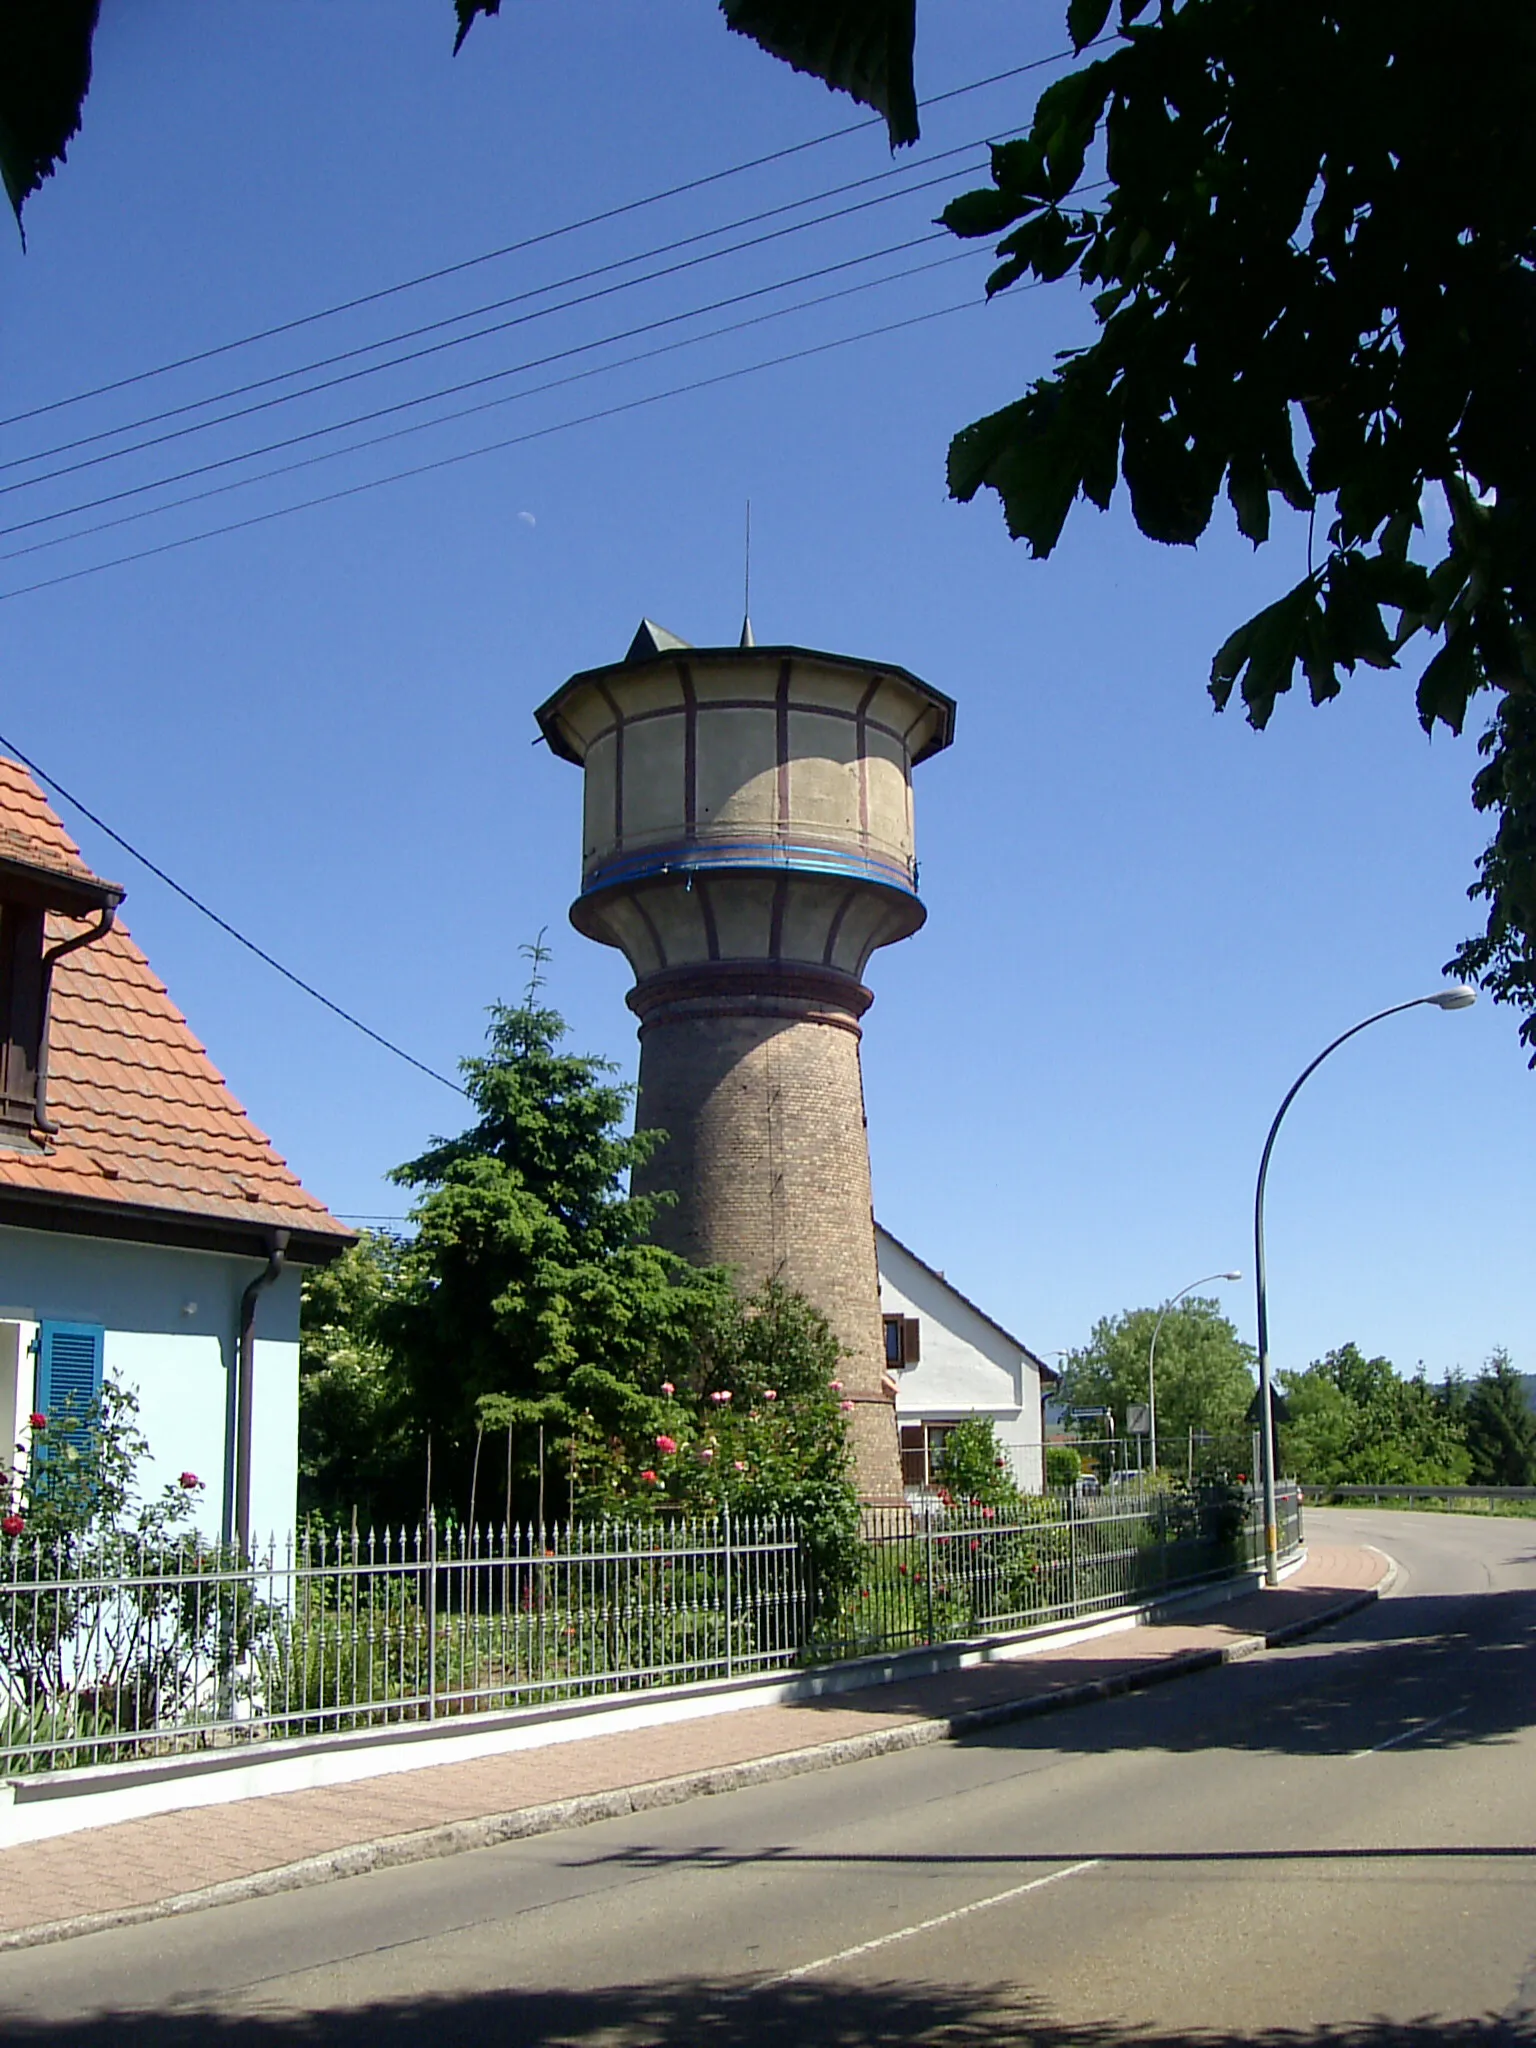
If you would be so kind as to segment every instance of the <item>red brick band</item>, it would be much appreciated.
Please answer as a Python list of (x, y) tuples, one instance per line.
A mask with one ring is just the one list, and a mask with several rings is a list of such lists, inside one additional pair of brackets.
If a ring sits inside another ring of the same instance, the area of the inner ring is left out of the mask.
[(725, 961), (666, 968), (640, 981), (625, 1000), (645, 1027), (693, 1018), (722, 1016), (780, 1016), (798, 1021), (820, 1023), (861, 1036), (858, 1020), (873, 1001), (872, 993), (854, 977), (836, 969), (803, 964)]

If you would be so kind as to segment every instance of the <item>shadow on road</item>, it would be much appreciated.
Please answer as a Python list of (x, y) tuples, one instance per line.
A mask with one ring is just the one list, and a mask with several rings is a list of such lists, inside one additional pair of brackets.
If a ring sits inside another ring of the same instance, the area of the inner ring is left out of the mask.
[(972, 1989), (940, 1985), (805, 1983), (754, 1991), (738, 1982), (683, 1979), (654, 1986), (581, 1992), (503, 1991), (382, 2003), (335, 2012), (227, 2016), (205, 2010), (74, 2019), (64, 2024), (8, 2023), (6, 2042), (84, 2048), (344, 2048), (549, 2048), (782, 2048), (1073, 2048), (1529, 2048), (1536, 2039), (1536, 2017), (1527, 2012), (1457, 2022), (1429, 2015), (1404, 2025), (1375, 2021), (1296, 2031), (1163, 2033), (1118, 2025), (1063, 2025), (1010, 1988)]
[[(1302, 1755), (1351, 1755), (1405, 1742), (1445, 1748), (1508, 1739), (1536, 1722), (1536, 1592), (1519, 1589), (1466, 1596), (1406, 1595), (1366, 1608), (1327, 1629), (1288, 1659), (1270, 1657), (1227, 1671), (1218, 1685), (1186, 1683), (1155, 1689), (1156, 1697), (1002, 1724), (967, 1736), (967, 1741), (1013, 1749), (1098, 1753), (1143, 1748), (1180, 1752), (1217, 1748)], [(992, 1665), (804, 1704), (808, 1742), (816, 1740), (815, 1716), (825, 1708), (844, 1713), (867, 1703), (872, 1721), (883, 1715), (984, 1710), (1019, 1694), (1021, 1666)], [(1144, 1663), (1146, 1639), (1155, 1629), (1083, 1645), (1083, 1653), (1050, 1660), (1052, 1689), (1124, 1678)]]

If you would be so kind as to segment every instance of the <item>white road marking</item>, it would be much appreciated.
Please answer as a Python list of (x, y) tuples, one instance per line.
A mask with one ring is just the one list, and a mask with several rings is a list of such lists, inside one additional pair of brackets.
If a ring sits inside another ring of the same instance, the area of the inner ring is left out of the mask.
[(940, 1915), (893, 1931), (760, 1981), (751, 1988), (755, 1991), (772, 1989), (803, 1978), (819, 1971), (878, 1950), (896, 1942), (958, 1921), (973, 1914), (1008, 1902), (1100, 1866), (1102, 1859), (1094, 1858), (1076, 1863)]
[(1438, 1717), (1417, 1723), (1373, 1746), (1353, 1752), (1350, 1760), (1356, 1760), (1397, 1746), (1443, 1725), (1461, 1716), (1467, 1710), (1462, 1706)]

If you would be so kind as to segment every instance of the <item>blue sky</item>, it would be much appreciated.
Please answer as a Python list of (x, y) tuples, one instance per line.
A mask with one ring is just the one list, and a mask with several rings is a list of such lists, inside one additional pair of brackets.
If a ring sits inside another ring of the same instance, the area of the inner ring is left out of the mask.
[[(519, 944), (550, 927), (552, 995), (579, 1045), (635, 1070), (625, 964), (565, 925), (579, 870), (579, 777), (533, 744), (532, 708), (571, 671), (620, 656), (643, 612), (698, 643), (734, 639), (740, 616), (742, 503), (752, 498), (758, 635), (904, 663), (959, 700), (957, 745), (917, 777), (926, 931), (874, 960), (864, 1054), (877, 1206), (887, 1225), (1042, 1352), (1081, 1342), (1096, 1316), (1162, 1298), (1216, 1267), (1251, 1267), (1252, 1180), (1267, 1122), (1293, 1076), (1330, 1036), (1373, 1009), (1428, 990), (1476, 915), (1463, 894), (1486, 832), (1467, 801), (1475, 739), (1423, 738), (1406, 676), (1361, 675), (1324, 711), (1287, 700), (1266, 735), (1212, 712), (1203, 685), (1213, 647), (1305, 560), (1297, 527), (1256, 558), (1221, 517), (1197, 552), (1142, 541), (1124, 511), (1078, 512), (1048, 565), (1008, 542), (994, 503), (950, 504), (942, 473), (949, 433), (1010, 397), (1087, 329), (1073, 287), (979, 303), (985, 255), (902, 277), (959, 249), (919, 239), (980, 152), (921, 170), (915, 160), (1021, 126), (1046, 71), (937, 104), (901, 178), (841, 191), (893, 168), (877, 125), (571, 234), (567, 224), (858, 123), (860, 111), (727, 34), (708, 0), (510, 5), (452, 60), (449, 0), (329, 0), (326, 6), (107, 0), (85, 130), (0, 263), (0, 457), (0, 528), (0, 731), (253, 938), (429, 1064), (448, 1070), (480, 1041), (486, 1004), (520, 990)], [(1363, 1036), (1311, 1082), (1288, 1122), (1270, 1180), (1271, 1336), (1282, 1369), (1349, 1338), (1437, 1376), (1502, 1344), (1533, 1371), (1536, 1095), (1509, 1015), (1484, 1002), (1464, 1016), (1418, 1011)], [(400, 1212), (386, 1169), (461, 1120), (457, 1098), (353, 1034), (207, 925), (65, 807), (89, 858), (130, 887), (126, 919), (234, 1087), (311, 1187), (343, 1214)], [(921, 16), (920, 91), (935, 96), (1061, 49), (1056, 8), (932, 0)], [(288, 404), (289, 382), (44, 459), (47, 451), (617, 263), (627, 266), (468, 323), (523, 323), (462, 344), (463, 323), (384, 352), (457, 344), (366, 378), (376, 353), (331, 368), (352, 381)], [(537, 246), (76, 406), (57, 401), (540, 234)], [(37, 543), (511, 392), (516, 402), (55, 546)], [(23, 587), (461, 453), (456, 465), (28, 592)], [(558, 354), (562, 360), (339, 433), (335, 423)], [(52, 471), (258, 403), (266, 410), (43, 482)], [(729, 372), (929, 312), (943, 316), (739, 378)], [(645, 283), (634, 278), (788, 225), (799, 231)], [(727, 381), (559, 431), (565, 422), (706, 377)], [(880, 277), (890, 281), (815, 307), (783, 308)], [(1251, 1337), (1251, 1288), (1224, 1296)], [(767, 313), (780, 317), (709, 340), (702, 331)]]

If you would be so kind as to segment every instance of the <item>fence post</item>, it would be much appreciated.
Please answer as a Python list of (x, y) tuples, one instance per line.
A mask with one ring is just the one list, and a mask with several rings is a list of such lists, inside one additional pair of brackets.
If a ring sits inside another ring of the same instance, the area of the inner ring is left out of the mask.
[(725, 1657), (725, 1674), (729, 1679), (733, 1674), (734, 1665), (733, 1648), (733, 1593), (732, 1524), (729, 1506), (727, 1502), (722, 1504), (722, 1519), (724, 1543), (724, 1595), (726, 1652)]
[(427, 1548), (428, 1570), (427, 1601), (427, 1638), (428, 1684), (427, 1718), (431, 1721), (436, 1719), (437, 1699), (436, 1670), (435, 1658), (437, 1625), (437, 1536), (435, 1514), (429, 1513), (427, 1523)]
[(934, 1641), (933, 1583), (933, 1524), (931, 1511), (925, 1509), (924, 1524), (926, 1616), (926, 1631), (927, 1643), (931, 1646)]

